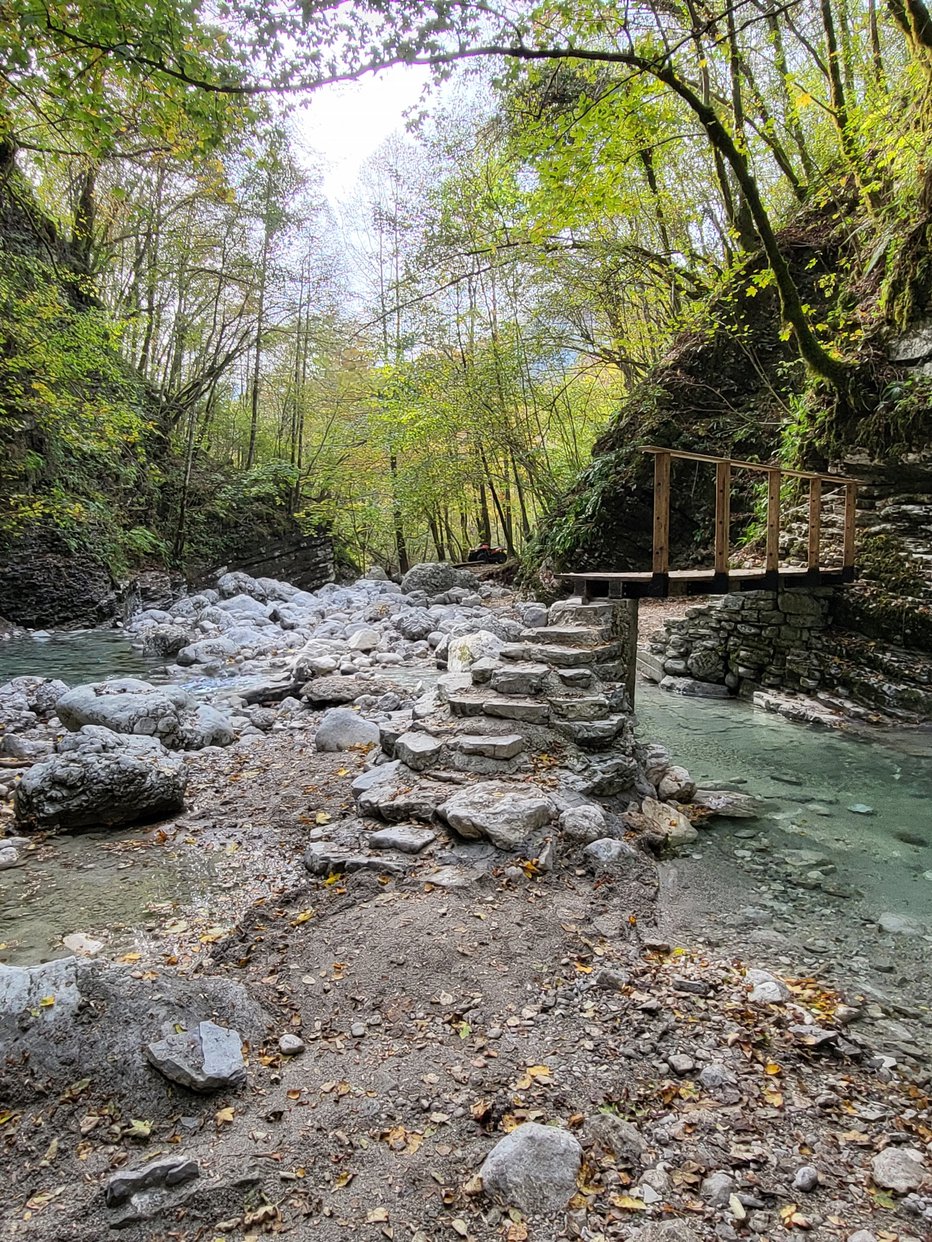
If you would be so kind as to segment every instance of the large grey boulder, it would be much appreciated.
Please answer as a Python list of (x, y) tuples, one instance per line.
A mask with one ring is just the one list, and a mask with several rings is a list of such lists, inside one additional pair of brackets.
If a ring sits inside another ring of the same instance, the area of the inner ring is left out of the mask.
[(267, 592), (258, 580), (241, 571), (235, 571), (224, 574), (217, 579), (217, 589), (222, 599), (229, 599), (242, 594), (258, 600), (266, 600)]
[(63, 725), (69, 730), (76, 731), (87, 725), (101, 726), (117, 733), (154, 737), (169, 747), (183, 745), (181, 715), (193, 705), (185, 691), (173, 686), (157, 687), (139, 679), (123, 678), (76, 687), (64, 694), (57, 702), (56, 712)]
[(192, 712), (185, 715), (182, 722), (182, 737), (186, 749), (195, 750), (210, 746), (229, 746), (235, 739), (236, 733), (229, 716), (215, 707), (208, 705), (201, 705)]
[(393, 626), (402, 637), (410, 641), (416, 641), (424, 639), (435, 630), (434, 620), (426, 609), (420, 608), (409, 608), (392, 617), (391, 622)]
[(378, 725), (361, 717), (356, 713), (346, 708), (334, 708), (327, 711), (322, 719), (315, 738), (316, 750), (323, 752), (332, 752), (348, 750), (354, 747), (369, 747), (380, 744), (380, 731)]
[(921, 1190), (927, 1185), (932, 1185), (932, 1179), (925, 1165), (922, 1152), (915, 1147), (899, 1146), (889, 1146), (873, 1157), (871, 1163), (871, 1175), (875, 1185), (899, 1194), (906, 1194)]
[(477, 661), (496, 657), (505, 645), (502, 639), (485, 628), (459, 637), (451, 638), (447, 652), (447, 665), (450, 673), (460, 673), (468, 671)]
[(143, 631), (142, 640), (143, 651), (148, 654), (166, 658), (177, 656), (189, 644), (190, 634), (187, 628), (181, 625), (172, 623), (155, 625)]
[(41, 717), (46, 717), (54, 712), (58, 701), (70, 687), (62, 680), (30, 675), (21, 675), (14, 678), (0, 687), (0, 718), (1, 720), (5, 700), (14, 699), (19, 703), (24, 699), (26, 710)]
[(89, 726), (61, 740), (57, 754), (25, 771), (14, 796), (14, 814), (20, 827), (70, 831), (156, 821), (183, 810), (187, 773), (181, 757), (167, 752), (156, 739), (139, 736), (123, 736), (99, 726)]
[(224, 663), (233, 657), (237, 650), (236, 644), (230, 639), (224, 636), (217, 636), (199, 640), (183, 647), (177, 652), (177, 664), (186, 667), (196, 664), (213, 664)]
[(198, 1093), (211, 1093), (226, 1087), (239, 1087), (246, 1081), (246, 1068), (242, 1053), (242, 1037), (237, 1031), (222, 1027), (210, 1020), (200, 1022), (195, 1030), (175, 1032), (147, 1045), (145, 1052), (150, 1063), (169, 1080)]
[(476, 578), (468, 570), (460, 570), (447, 563), (419, 563), (411, 568), (402, 578), (401, 589), (406, 594), (421, 590), (429, 597), (440, 595), (455, 587), (475, 588)]
[(489, 781), (462, 788), (439, 807), (440, 816), (460, 835), (468, 839), (487, 839), (500, 849), (513, 850), (530, 838), (536, 831), (549, 823), (555, 811), (550, 798), (543, 790), (533, 785)]
[(23, 732), (31, 729), (38, 723), (38, 716), (30, 707), (26, 695), (19, 691), (6, 686), (0, 690), (0, 732), (5, 733)]
[(509, 1206), (516, 1207), (528, 1215), (551, 1214), (563, 1210), (576, 1191), (576, 1180), (581, 1166), (582, 1150), (576, 1139), (565, 1130), (530, 1122), (518, 1126), (498, 1142), (486, 1158), (479, 1173), (484, 1191)]

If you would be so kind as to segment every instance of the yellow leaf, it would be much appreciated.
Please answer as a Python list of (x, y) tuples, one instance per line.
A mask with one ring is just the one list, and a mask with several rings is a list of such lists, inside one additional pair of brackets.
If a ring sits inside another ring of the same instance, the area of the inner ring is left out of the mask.
[(318, 825), (324, 825), (330, 822), (331, 816), (326, 812), (322, 811), (318, 811), (315, 816), (315, 823)]
[(782, 1073), (782, 1068), (780, 1065), (773, 1062), (768, 1062), (765, 1067), (765, 1073), (770, 1076), (775, 1076)]
[(292, 926), (296, 926), (304, 924), (314, 917), (315, 911), (310, 908), (300, 912), (292, 922)]
[(215, 1115), (215, 1123), (219, 1126), (226, 1124), (232, 1124), (235, 1115), (233, 1106), (228, 1106), (218, 1111)]
[(332, 886), (338, 884), (342, 878), (337, 872), (330, 875), (323, 881), (326, 886)]
[(54, 995), (47, 995), (49, 996), (42, 997), (39, 1003), (41, 1007), (52, 1007), (55, 1003), (55, 999)]
[(614, 1206), (626, 1211), (645, 1211), (647, 1206), (643, 1200), (626, 1195), (614, 1195), (610, 1197), (610, 1201)]
[(349, 1185), (355, 1174), (349, 1171), (343, 1171), (335, 1180), (333, 1184), (333, 1189), (336, 1190), (342, 1189)]

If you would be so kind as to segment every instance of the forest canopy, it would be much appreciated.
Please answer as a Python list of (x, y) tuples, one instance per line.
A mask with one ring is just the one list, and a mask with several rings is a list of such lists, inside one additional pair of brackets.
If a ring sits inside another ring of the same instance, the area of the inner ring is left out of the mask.
[[(925, 421), (922, 383), (901, 383), (890, 413), (890, 376), (876, 365), (877, 340), (927, 311), (932, 177), (927, 162), (932, 19), (921, 0), (815, 0), (672, 4), (355, 2), (210, 6), (193, 3), (36, 5), (15, 0), (0, 27), (0, 119), (5, 227), (0, 278), (0, 432), (10, 449), (0, 479), (11, 500), (2, 518), (8, 536), (45, 521), (76, 538), (101, 537), (115, 563), (150, 554), (184, 563), (222, 557), (227, 533), (247, 514), (259, 525), (331, 526), (353, 559), (400, 566), (426, 555), (460, 558), (480, 538), (520, 552), (586, 466), (595, 438), (683, 334), (709, 334), (740, 300), (776, 298), (787, 377), (769, 414), (771, 452), (828, 451), (839, 432), (878, 451), (900, 452)], [(397, 64), (432, 66), (438, 85), (426, 106), (370, 159), (351, 202), (329, 203), (302, 134), (304, 104), (328, 84)], [(832, 264), (810, 275), (793, 261), (794, 236), (831, 242)]]

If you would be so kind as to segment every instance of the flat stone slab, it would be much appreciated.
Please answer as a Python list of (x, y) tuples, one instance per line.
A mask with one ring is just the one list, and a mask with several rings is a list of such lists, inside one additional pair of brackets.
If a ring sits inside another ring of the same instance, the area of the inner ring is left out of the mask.
[(548, 701), (554, 716), (565, 720), (588, 721), (601, 720), (610, 714), (609, 702), (603, 694), (577, 697), (551, 697)]
[(482, 715), (484, 710), (484, 699), (476, 698), (466, 694), (454, 694), (448, 696), (447, 703), (453, 715), (464, 718), (476, 717)]
[(596, 750), (608, 748), (625, 727), (625, 716), (615, 715), (602, 720), (594, 721), (573, 721), (553, 720), (553, 727), (562, 735), (583, 748)]
[(524, 738), (518, 734), (505, 734), (503, 735), (462, 735), (456, 741), (456, 747), (463, 754), (502, 760), (514, 758), (525, 750)]
[(395, 850), (408, 854), (418, 854), (437, 839), (437, 834), (430, 829), (404, 825), (393, 825), (370, 834), (368, 844), (375, 849)]
[(531, 700), (513, 699), (486, 699), (481, 706), (482, 713), (491, 717), (517, 720), (532, 723), (546, 723), (550, 714), (550, 709), (548, 703)]
[(762, 806), (759, 800), (748, 794), (726, 790), (711, 790), (697, 789), (690, 800), (692, 804), (707, 810), (709, 814), (723, 818), (756, 818), (761, 814)]
[(169, 1188), (197, 1178), (201, 1172), (197, 1162), (191, 1159), (179, 1156), (170, 1156), (156, 1159), (136, 1169), (122, 1170), (109, 1179), (105, 1189), (105, 1200), (109, 1207), (120, 1206), (138, 1192), (158, 1187)]
[(562, 683), (569, 687), (583, 689), (591, 687), (594, 675), (590, 668), (574, 668), (572, 669), (556, 669), (557, 675)]
[(246, 1081), (246, 1069), (242, 1053), (242, 1039), (238, 1032), (219, 1026), (210, 1020), (199, 1023), (196, 1032), (180, 1032), (148, 1045), (145, 1050), (147, 1059), (166, 1078), (198, 1093), (209, 1093), (231, 1086), (240, 1086)]
[(394, 744), (394, 756), (414, 770), (421, 771), (436, 765), (439, 760), (443, 745), (441, 741), (425, 731), (405, 732)]
[(670, 692), (686, 696), (716, 698), (723, 699), (732, 697), (731, 693), (726, 686), (708, 682), (699, 681), (689, 677), (666, 675), (658, 682), (661, 688)]
[(538, 694), (542, 690), (549, 672), (549, 666), (541, 663), (512, 663), (492, 673), (490, 683), (493, 690), (500, 694), (521, 696)]
[(304, 865), (311, 874), (324, 877), (334, 874), (370, 870), (382, 873), (403, 874), (406, 867), (399, 861), (388, 858), (359, 853), (343, 849), (331, 841), (309, 843), (304, 856)]

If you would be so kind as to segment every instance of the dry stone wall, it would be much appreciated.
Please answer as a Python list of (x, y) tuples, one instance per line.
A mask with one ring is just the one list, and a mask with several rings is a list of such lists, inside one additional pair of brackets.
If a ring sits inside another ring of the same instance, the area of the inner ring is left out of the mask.
[[(725, 595), (703, 606), (689, 609), (684, 618), (668, 621), (664, 630), (650, 640), (650, 657), (642, 663), (642, 671), (659, 679), (689, 679), (738, 693), (752, 686), (813, 692), (822, 686), (821, 652), (824, 632), (828, 626), (833, 592), (832, 588), (814, 588), (810, 590), (759, 591)], [(667, 682), (668, 688), (678, 688), (673, 682)]]

